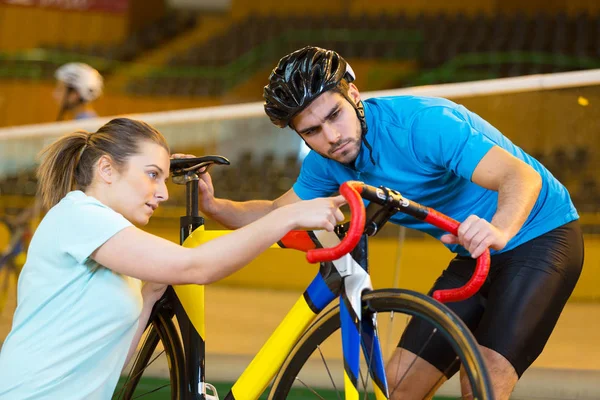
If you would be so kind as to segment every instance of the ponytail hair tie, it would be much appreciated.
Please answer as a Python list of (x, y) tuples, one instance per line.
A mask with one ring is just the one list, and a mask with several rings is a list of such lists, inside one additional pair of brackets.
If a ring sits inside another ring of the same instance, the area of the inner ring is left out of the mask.
[(77, 163), (78, 165), (84, 152), (87, 148), (90, 142), (90, 139), (93, 134), (94, 133), (88, 133), (87, 136), (86, 141), (79, 153)]

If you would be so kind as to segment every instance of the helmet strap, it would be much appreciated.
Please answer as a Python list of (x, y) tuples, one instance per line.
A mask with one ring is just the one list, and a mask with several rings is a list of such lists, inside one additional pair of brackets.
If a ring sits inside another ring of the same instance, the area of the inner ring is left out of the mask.
[(345, 98), (354, 108), (361, 125), (361, 139), (369, 151), (370, 160), (373, 165), (377, 165), (376, 164), (373, 157), (373, 152), (372, 147), (366, 139), (366, 135), (368, 131), (368, 127), (366, 121), (363, 102), (360, 100), (356, 103), (348, 97), (347, 93), (341, 93)]

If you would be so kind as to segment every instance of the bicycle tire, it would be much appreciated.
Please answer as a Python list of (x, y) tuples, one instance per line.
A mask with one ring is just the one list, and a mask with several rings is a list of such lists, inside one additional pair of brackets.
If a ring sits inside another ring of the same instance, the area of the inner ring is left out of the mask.
[(140, 383), (143, 374), (150, 362), (157, 346), (161, 341), (167, 359), (169, 374), (170, 400), (181, 400), (186, 389), (184, 376), (185, 372), (184, 353), (179, 335), (170, 315), (162, 312), (158, 312), (147, 329), (147, 337), (144, 344), (138, 354), (123, 389), (117, 389), (114, 394), (119, 396), (112, 399), (123, 399), (127, 400), (139, 398), (143, 398), (143, 396), (136, 392)]
[[(465, 324), (448, 308), (430, 297), (417, 292), (401, 289), (382, 289), (365, 293), (362, 297), (363, 306), (374, 312), (396, 312), (413, 316), (425, 318), (446, 337), (453, 347), (464, 367), (469, 377), (475, 399), (488, 400), (493, 399), (491, 384), (475, 339)], [(339, 304), (327, 311), (312, 324), (298, 341), (286, 359), (274, 381), (268, 398), (276, 400), (287, 398), (297, 375), (310, 357), (320, 345), (340, 328)]]

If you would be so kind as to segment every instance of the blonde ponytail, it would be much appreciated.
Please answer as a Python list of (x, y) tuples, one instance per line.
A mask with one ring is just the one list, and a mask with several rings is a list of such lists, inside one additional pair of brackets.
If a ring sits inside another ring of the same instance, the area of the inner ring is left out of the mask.
[(83, 131), (78, 131), (63, 136), (40, 152), (42, 160), (37, 172), (38, 186), (38, 195), (42, 202), (43, 207), (49, 209), (59, 202), (69, 191), (73, 190), (76, 184), (75, 179), (75, 169), (80, 158), (80, 154), (86, 145), (90, 133)]

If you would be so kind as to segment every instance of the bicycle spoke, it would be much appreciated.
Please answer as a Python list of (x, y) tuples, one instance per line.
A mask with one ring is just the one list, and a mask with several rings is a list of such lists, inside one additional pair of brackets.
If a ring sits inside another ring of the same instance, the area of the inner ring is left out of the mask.
[[(367, 395), (367, 393), (366, 386), (367, 382), (364, 377), (362, 372), (359, 368), (359, 376), (362, 384), (365, 391), (365, 399)], [(368, 380), (368, 376), (367, 374), (367, 378)], [(368, 375), (368, 372), (367, 373)]]
[(136, 378), (139, 376), (164, 353), (164, 349), (162, 351), (149, 361), (143, 369), (142, 369), (136, 374), (132, 376), (130, 375), (127, 380), (123, 385), (118, 394), (116, 394), (120, 397), (116, 397), (119, 399), (123, 392), (127, 387), (131, 380)]
[(139, 346), (140, 350), (139, 352), (137, 352), (136, 356), (131, 364), (131, 367), (128, 374), (127, 379), (127, 380), (124, 385), (126, 386), (126, 385), (131, 379), (131, 375), (135, 366), (138, 362), (140, 358), (141, 355), (141, 348), (142, 350), (148, 341), (148, 339), (149, 335), (146, 335), (143, 342), (141, 346)]
[(455, 359), (448, 367), (443, 373), (443, 376), (446, 376), (451, 369), (458, 363), (460, 362), (460, 360), (458, 356), (456, 356)]
[[(319, 398), (323, 400), (326, 400), (313, 389), (304, 383), (300, 378), (297, 377), (294, 379), (298, 381), (314, 394)], [(338, 397), (339, 399), (339, 395), (338, 393)]]
[[(121, 399), (122, 394), (124, 390), (128, 385), (132, 378), (133, 369), (138, 362), (141, 354), (141, 349), (143, 349), (146, 344), (148, 340), (149, 335), (146, 335), (142, 344), (140, 347), (140, 351), (138, 352), (137, 353), (132, 363), (131, 362), (131, 367), (127, 376), (127, 378), (119, 392), (115, 395), (118, 395), (117, 400)], [(111, 397), (114, 398), (115, 394)]]
[[(400, 350), (399, 360), (397, 364), (397, 368), (395, 374), (393, 375), (397, 378), (399, 373), (400, 367), (400, 361), (402, 357), (403, 347), (399, 346)], [(407, 323), (406, 321), (405, 328), (411, 322), (408, 320), (412, 319), (407, 315), (406, 317)], [(391, 397), (395, 390), (396, 390), (397, 386), (390, 392), (389, 396)], [(391, 327), (388, 330), (388, 335), (390, 335), (393, 330)], [(392, 352), (392, 357), (393, 355), (393, 350)]]
[[(458, 356), (456, 356), (455, 359), (447, 368), (442, 374), (436, 383), (434, 387), (437, 387), (448, 374), (451, 369), (458, 363), (460, 363), (460, 360)], [(462, 392), (462, 384), (461, 386), (460, 381), (459, 379), (459, 384), (461, 392)]]
[[(372, 362), (373, 361), (374, 343), (376, 341), (372, 340), (374, 341), (371, 344), (371, 349), (369, 357), (369, 361), (367, 367), (367, 375), (365, 385), (364, 384), (365, 394), (364, 399), (367, 400), (368, 398), (368, 394), (367, 387), (371, 370)], [(378, 333), (378, 329), (374, 329), (374, 336), (375, 338), (375, 334)]]
[(389, 344), (391, 340), (390, 338), (392, 337), (393, 333), (391, 327), (393, 327), (393, 323), (395, 315), (394, 311), (392, 311), (388, 314), (390, 314), (388, 325), (390, 327), (387, 331), (386, 337), (382, 353), (382, 355), (384, 359), (386, 358), (384, 353), (387, 353), (389, 348)]
[[(365, 392), (365, 397), (366, 395), (366, 386), (368, 378), (369, 368), (369, 366), (367, 366), (367, 379), (366, 381), (363, 375), (359, 365), (359, 376), (364, 388)], [(363, 334), (362, 323), (359, 322), (359, 337), (362, 341)]]
[(394, 388), (394, 390), (390, 393), (390, 397), (392, 397), (392, 395), (395, 391), (400, 385), (406, 377), (408, 373), (408, 372), (414, 364), (419, 356), (425, 348), (429, 343), (437, 331), (437, 330), (438, 329), (434, 328), (431, 334), (421, 348), (416, 356), (411, 362), (401, 378)]
[(162, 350), (153, 358), (149, 361), (143, 369), (142, 369), (134, 376), (131, 378), (135, 378), (141, 374), (151, 365), (163, 354), (164, 354), (164, 350)]
[[(121, 377), (119, 387), (112, 399), (132, 399), (148, 395), (149, 398), (154, 398), (158, 395), (162, 398), (180, 398), (183, 390), (182, 374), (184, 370), (183, 361), (183, 348), (177, 347), (178, 333), (170, 315), (162, 309), (158, 309), (156, 314), (142, 338), (139, 348), (136, 352), (135, 358), (129, 371), (129, 376)], [(165, 381), (164, 372), (169, 373)], [(149, 394), (159, 391), (153, 395)]]
[(157, 392), (157, 391), (170, 386), (170, 384), (167, 384), (162, 386), (145, 393), (144, 393), (133, 398), (132, 399), (132, 400), (137, 399), (139, 398), (155, 392)]
[(458, 357), (458, 355), (453, 362), (447, 367), (445, 371), (441, 374), (439, 379), (437, 380), (429, 391), (430, 393), (432, 389), (438, 387), (442, 382), (447, 375), (450, 370), (456, 365), (456, 363), (460, 361)]
[(318, 350), (324, 365), (327, 371), (329, 377), (331, 381), (337, 396), (338, 400), (342, 400), (338, 390), (336, 386), (330, 370), (322, 352), (321, 349), (320, 345), (316, 347)]
[[(386, 381), (389, 377), (389, 386), (385, 389), (390, 399), (404, 395), (404, 390), (414, 392), (415, 398), (429, 398), (443, 385), (449, 375), (457, 369), (457, 365), (463, 364), (474, 393), (477, 398), (491, 399), (489, 380), (486, 379), (483, 360), (477, 350), (477, 344), (474, 338), (465, 333), (467, 328), (462, 322), (431, 298), (417, 292), (398, 290), (381, 290), (363, 295), (367, 308), (363, 314), (363, 319), (368, 315), (373, 319), (372, 325), (363, 320), (359, 327), (361, 351), (360, 358), (360, 367), (356, 377), (358, 393), (357, 399), (370, 400), (379, 396), (379, 379)], [(332, 393), (329, 397), (338, 400), (344, 399), (344, 388), (340, 386), (340, 373), (344, 373), (346, 365), (339, 365), (340, 345), (340, 310), (333, 310), (326, 314), (307, 331), (307, 335), (297, 344), (285, 369), (275, 380), (271, 393), (272, 398), (285, 398), (290, 395), (294, 385), (301, 386), (297, 377), (301, 377), (303, 388), (312, 386), (323, 395), (319, 388), (324, 380), (328, 387), (335, 387), (337, 398)], [(440, 371), (432, 369), (426, 376), (421, 376), (423, 363), (419, 358), (426, 357), (440, 345), (448, 349), (456, 349), (449, 361)], [(401, 338), (391, 357), (381, 356), (387, 367), (384, 372), (380, 363), (379, 346), (386, 337)], [(329, 378), (323, 374), (318, 359), (320, 355)], [(327, 360), (330, 350), (337, 358)], [(418, 337), (412, 334), (418, 331)], [(405, 331), (410, 326), (410, 332)], [(349, 388), (349, 393), (355, 389)]]

